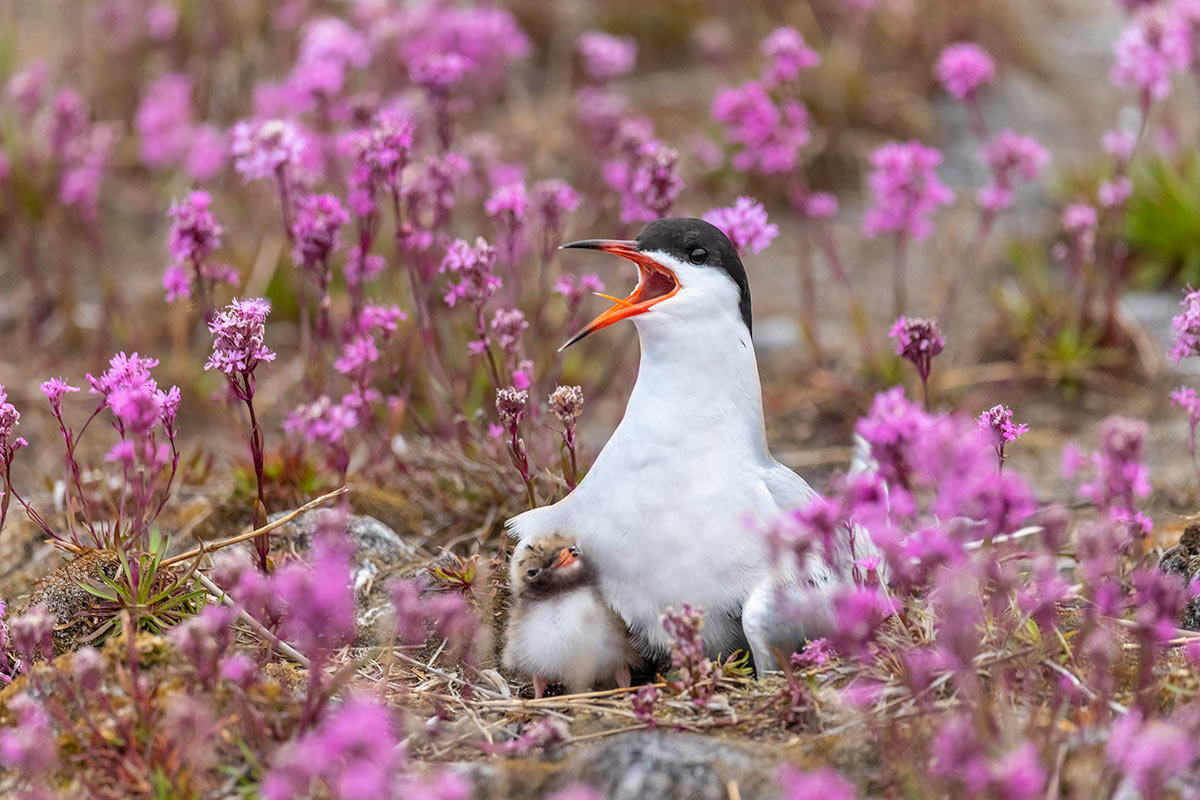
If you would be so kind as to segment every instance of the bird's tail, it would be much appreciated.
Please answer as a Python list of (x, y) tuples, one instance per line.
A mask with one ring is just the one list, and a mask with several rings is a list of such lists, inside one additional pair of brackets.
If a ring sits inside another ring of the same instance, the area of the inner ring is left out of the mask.
[(530, 509), (507, 520), (505, 526), (515, 537), (519, 541), (549, 533), (554, 524), (553, 517), (555, 506), (551, 505)]
[(848, 472), (850, 476), (854, 476), (878, 470), (878, 464), (871, 455), (870, 446), (865, 438), (856, 433), (853, 440), (853, 449), (851, 462)]

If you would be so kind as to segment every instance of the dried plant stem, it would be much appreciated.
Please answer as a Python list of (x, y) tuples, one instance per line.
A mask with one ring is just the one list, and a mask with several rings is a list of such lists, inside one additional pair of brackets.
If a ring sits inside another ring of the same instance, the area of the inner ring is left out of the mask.
[(254, 530), (226, 539), (217, 541), (164, 560), (160, 566), (166, 567), (176, 563), (194, 558), (204, 552), (210, 552), (252, 539), (260, 535), (264, 536), (274, 530), (291, 521), (300, 515), (330, 500), (345, 494), (351, 491), (350, 487), (344, 486), (336, 490), (321, 496), (311, 501), (278, 519)]
[(429, 665), (404, 653), (398, 652), (393, 649), (394, 657), (402, 662), (422, 669), (438, 676), (452, 683), (457, 683), (465, 685), (475, 691), (495, 699), (504, 700), (503, 695), (478, 685), (440, 669)]
[[(282, 653), (307, 669), (311, 667), (309, 659), (278, 637), (247, 612), (239, 607), (238, 612), (238, 618), (245, 623), (257, 634), (269, 642)], [(233, 599), (204, 574), (197, 572), (197, 578), (206, 590), (223, 603), (232, 607), (236, 606)]]

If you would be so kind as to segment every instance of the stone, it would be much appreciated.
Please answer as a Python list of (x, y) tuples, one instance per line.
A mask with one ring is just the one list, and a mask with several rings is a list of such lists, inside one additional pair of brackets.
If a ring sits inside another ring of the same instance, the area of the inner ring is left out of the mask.
[(658, 730), (632, 732), (605, 739), (586, 747), (569, 751), (561, 758), (528, 758), (448, 766), (471, 780), (477, 800), (518, 797), (542, 799), (577, 781), (591, 786), (608, 800), (729, 800), (733, 784), (742, 800), (778, 800), (780, 792), (774, 778), (783, 755), (773, 747), (755, 747), (751, 743), (722, 738)]
[[(1165, 574), (1178, 576), (1185, 584), (1190, 585), (1200, 574), (1200, 524), (1192, 524), (1187, 527), (1178, 544), (1164, 552), (1158, 566)], [(1200, 596), (1189, 600), (1180, 615), (1180, 627), (1191, 630), (1200, 630)]]
[[(354, 543), (355, 553), (351, 569), (351, 581), (355, 591), (357, 610), (356, 616), (357, 644), (372, 645), (382, 641), (378, 634), (391, 615), (391, 605), (387, 590), (388, 584), (422, 559), (416, 548), (388, 526), (369, 515), (351, 513), (346, 520), (346, 536)], [(334, 509), (322, 508), (309, 511), (280, 527), (272, 538), (272, 551), (304, 553), (311, 547), (318, 529), (324, 524), (336, 522), (340, 512)], [(270, 519), (278, 519), (285, 514), (276, 514)]]
[[(347, 535), (355, 544), (357, 557), (361, 560), (368, 559), (383, 564), (407, 563), (417, 557), (417, 550), (392, 529), (375, 518), (364, 514), (350, 514), (347, 520)], [(285, 541), (291, 544), (300, 552), (310, 548), (317, 529), (324, 523), (336, 520), (339, 513), (336, 509), (318, 508), (307, 512), (282, 526), (273, 537), (273, 548), (277, 548)], [(285, 515), (281, 513), (271, 516), (272, 521)]]

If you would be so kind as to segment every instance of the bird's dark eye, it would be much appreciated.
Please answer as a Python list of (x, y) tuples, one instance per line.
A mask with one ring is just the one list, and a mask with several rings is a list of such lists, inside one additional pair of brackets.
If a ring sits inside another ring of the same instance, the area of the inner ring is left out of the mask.
[(576, 546), (572, 546), (568, 548), (568, 550), (572, 555), (577, 556), (579, 555), (579, 550)]
[(531, 579), (535, 577), (540, 573), (541, 569), (539, 568), (531, 568), (527, 570), (527, 577)]
[(689, 255), (689, 260), (696, 265), (704, 264), (707, 260), (708, 256), (708, 252), (703, 248), (694, 248)]

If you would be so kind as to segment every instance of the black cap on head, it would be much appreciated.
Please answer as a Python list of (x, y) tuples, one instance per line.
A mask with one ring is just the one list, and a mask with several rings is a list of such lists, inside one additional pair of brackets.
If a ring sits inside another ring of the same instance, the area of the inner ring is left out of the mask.
[(731, 278), (739, 291), (739, 311), (748, 330), (752, 333), (751, 302), (748, 281), (745, 269), (734, 247), (726, 235), (717, 227), (701, 219), (687, 218), (666, 218), (648, 223), (639, 233), (636, 238), (638, 249), (643, 252), (664, 252), (684, 263), (721, 270)]

